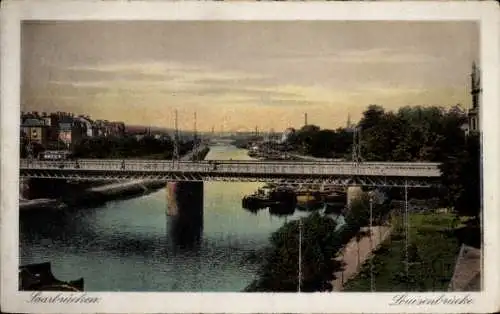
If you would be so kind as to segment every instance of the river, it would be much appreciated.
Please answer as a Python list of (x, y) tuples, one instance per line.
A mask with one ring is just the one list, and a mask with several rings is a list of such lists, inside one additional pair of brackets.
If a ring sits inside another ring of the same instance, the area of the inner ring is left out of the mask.
[[(47, 210), (42, 212), (23, 214), (20, 218), (20, 264), (51, 262), (54, 275), (61, 280), (72, 280), (83, 277), (86, 291), (126, 291), (237, 292), (246, 287), (256, 276), (257, 265), (243, 261), (246, 255), (267, 245), (270, 234), (284, 224), (285, 218), (271, 216), (266, 209), (254, 214), (242, 209), (241, 200), (244, 195), (254, 192), (261, 184), (249, 183), (204, 182), (204, 227), (200, 248), (184, 251), (174, 251), (169, 234), (169, 220), (166, 216), (166, 190), (162, 189), (154, 193), (132, 199), (110, 202), (101, 207), (66, 210)], [(205, 159), (250, 159), (245, 150), (230, 146), (213, 146)], [(305, 214), (296, 211), (289, 219)]]

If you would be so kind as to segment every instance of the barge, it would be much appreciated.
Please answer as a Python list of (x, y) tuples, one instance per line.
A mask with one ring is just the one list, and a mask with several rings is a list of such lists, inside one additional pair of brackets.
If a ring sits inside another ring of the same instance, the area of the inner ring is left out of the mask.
[(84, 291), (84, 279), (82, 278), (70, 281), (63, 281), (56, 279), (52, 272), (50, 262), (46, 262), (44, 263), (30, 264), (19, 266), (19, 291), (68, 291), (79, 292)]
[(250, 210), (257, 209), (262, 209), (268, 207), (274, 207), (272, 208), (281, 207), (295, 207), (297, 202), (296, 195), (293, 190), (281, 188), (259, 188), (256, 192), (250, 195), (243, 197), (242, 204), (243, 208), (250, 209)]

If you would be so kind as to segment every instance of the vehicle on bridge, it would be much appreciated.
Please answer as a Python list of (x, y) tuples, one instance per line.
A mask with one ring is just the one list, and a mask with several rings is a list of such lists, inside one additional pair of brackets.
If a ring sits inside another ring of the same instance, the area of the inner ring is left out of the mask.
[(71, 160), (75, 159), (73, 154), (71, 151), (65, 150), (46, 150), (48, 151), (44, 151), (39, 154), (39, 159), (42, 160), (48, 160), (46, 161), (55, 160)]

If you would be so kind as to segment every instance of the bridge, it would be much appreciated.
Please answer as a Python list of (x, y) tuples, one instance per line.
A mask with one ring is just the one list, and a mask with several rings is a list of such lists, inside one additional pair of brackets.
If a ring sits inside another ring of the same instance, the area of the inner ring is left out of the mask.
[(208, 140), (207, 141), (208, 145), (228, 145), (235, 141), (233, 140), (235, 139), (227, 138), (212, 138)]
[(91, 180), (117, 180), (148, 179), (170, 181), (217, 181), (270, 182), (278, 184), (285, 184), (289, 182), (304, 184), (324, 184), (348, 186), (356, 186), (429, 187), (437, 183), (441, 174), (438, 163), (371, 162), (356, 163), (350, 162), (265, 161), (219, 160), (190, 162), (186, 161), (158, 160), (82, 159), (75, 161), (47, 161), (23, 159), (20, 162), (20, 177), (25, 178), (33, 178)]

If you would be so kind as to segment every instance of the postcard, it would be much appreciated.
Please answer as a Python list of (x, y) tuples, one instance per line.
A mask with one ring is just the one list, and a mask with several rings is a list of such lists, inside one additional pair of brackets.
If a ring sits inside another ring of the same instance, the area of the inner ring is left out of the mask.
[(2, 4), (1, 131), (1, 307), (9, 313), (492, 313), (498, 310), (498, 164), (499, 7), (495, 2), (169, 2), (8, 1)]

